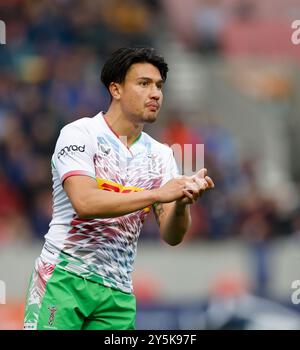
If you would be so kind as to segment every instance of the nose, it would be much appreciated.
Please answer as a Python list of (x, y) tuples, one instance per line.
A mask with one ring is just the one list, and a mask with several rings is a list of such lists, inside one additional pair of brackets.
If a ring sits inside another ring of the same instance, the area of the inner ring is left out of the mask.
[(162, 94), (162, 91), (158, 88), (156, 86), (151, 89), (150, 98), (155, 100), (157, 101), (161, 98)]

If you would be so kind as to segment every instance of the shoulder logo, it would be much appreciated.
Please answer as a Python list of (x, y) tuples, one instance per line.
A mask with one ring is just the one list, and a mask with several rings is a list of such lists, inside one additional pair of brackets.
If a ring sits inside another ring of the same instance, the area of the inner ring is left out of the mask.
[(70, 154), (75, 154), (75, 152), (85, 152), (85, 145), (80, 146), (78, 145), (68, 145), (70, 146), (66, 146), (59, 151), (58, 155), (58, 159), (59, 159), (63, 156), (66, 156)]
[(110, 148), (106, 148), (102, 145), (99, 145), (99, 148), (101, 152), (105, 155), (108, 155), (110, 153), (111, 149)]
[(111, 148), (107, 146), (107, 143), (103, 137), (97, 137), (98, 142), (98, 146), (99, 152), (100, 150), (102, 154), (106, 156), (110, 153), (111, 149)]

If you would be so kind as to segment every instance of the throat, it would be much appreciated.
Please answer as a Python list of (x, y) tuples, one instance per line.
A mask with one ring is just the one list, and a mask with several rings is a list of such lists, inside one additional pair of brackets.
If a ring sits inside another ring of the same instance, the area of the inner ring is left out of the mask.
[(143, 125), (137, 125), (124, 119), (125, 118), (119, 118), (113, 117), (110, 115), (106, 114), (105, 116), (104, 114), (104, 119), (107, 125), (112, 132), (128, 147), (129, 147), (136, 143), (140, 138), (142, 134)]

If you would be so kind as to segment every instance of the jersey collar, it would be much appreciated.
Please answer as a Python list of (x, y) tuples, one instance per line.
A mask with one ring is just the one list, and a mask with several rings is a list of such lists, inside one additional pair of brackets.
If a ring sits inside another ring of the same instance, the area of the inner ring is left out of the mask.
[(139, 141), (142, 135), (142, 132), (141, 132), (131, 145), (129, 148), (123, 141), (122, 143), (122, 138), (114, 131), (107, 121), (105, 117), (105, 116), (104, 112), (101, 112), (100, 115), (104, 122), (104, 123), (109, 130), (114, 136), (114, 137), (118, 139), (118, 143), (119, 141), (127, 150), (131, 155), (133, 157), (134, 155), (132, 151), (132, 147)]

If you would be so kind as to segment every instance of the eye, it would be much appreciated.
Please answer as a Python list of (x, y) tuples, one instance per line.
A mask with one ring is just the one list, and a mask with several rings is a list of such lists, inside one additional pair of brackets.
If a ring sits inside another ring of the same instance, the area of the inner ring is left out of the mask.
[(147, 81), (142, 81), (138, 84), (141, 86), (146, 87), (149, 85), (149, 82)]

